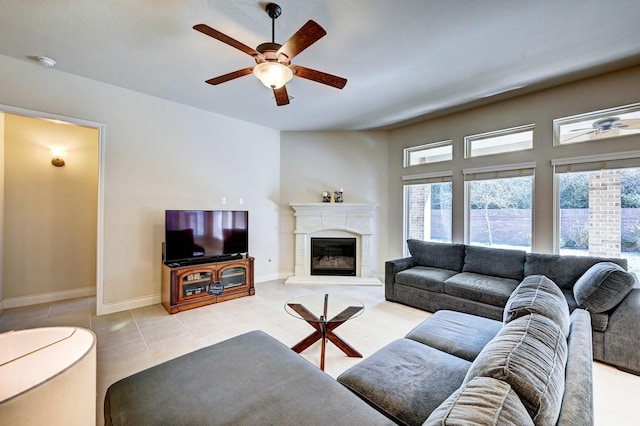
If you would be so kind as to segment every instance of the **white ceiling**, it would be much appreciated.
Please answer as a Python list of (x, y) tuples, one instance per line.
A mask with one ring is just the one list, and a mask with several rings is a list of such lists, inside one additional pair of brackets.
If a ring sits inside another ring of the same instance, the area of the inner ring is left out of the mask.
[(348, 78), (347, 86), (341, 90), (296, 77), (287, 86), (288, 94), (294, 97), (289, 106), (277, 107), (272, 93), (251, 74), (214, 87), (203, 81), (254, 64), (252, 57), (192, 29), (195, 24), (204, 23), (251, 47), (271, 40), (271, 20), (263, 10), (266, 3), (253, 0), (0, 0), (0, 54), (29, 61), (42, 54), (57, 60), (56, 69), (254, 123), (282, 130), (367, 129), (392, 126), (486, 99), (497, 93), (529, 90), (606, 69), (640, 63), (640, 1), (636, 0), (325, 0), (276, 0), (284, 12), (276, 21), (276, 42), (283, 43), (310, 18), (327, 30), (327, 35), (294, 58), (293, 63)]

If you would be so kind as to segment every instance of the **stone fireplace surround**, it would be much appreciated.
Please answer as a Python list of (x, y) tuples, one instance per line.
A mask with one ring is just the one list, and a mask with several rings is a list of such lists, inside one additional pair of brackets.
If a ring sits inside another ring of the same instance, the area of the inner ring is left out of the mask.
[[(375, 260), (375, 239), (374, 216), (377, 205), (354, 203), (295, 203), (290, 204), (294, 211), (295, 221), (295, 266), (294, 275), (285, 280), (285, 284), (339, 284), (362, 285), (382, 285), (380, 279), (374, 276)], [(310, 252), (310, 241), (312, 237), (347, 238), (356, 238), (356, 277), (338, 276), (327, 276), (311, 275)]]

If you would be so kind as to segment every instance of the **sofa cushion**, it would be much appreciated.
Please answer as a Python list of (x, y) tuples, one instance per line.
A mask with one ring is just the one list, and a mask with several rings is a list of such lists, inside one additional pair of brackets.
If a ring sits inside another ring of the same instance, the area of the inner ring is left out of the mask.
[(492, 377), (509, 383), (518, 395), (531, 416), (535, 424), (556, 424), (559, 414), (564, 391), (565, 369), (567, 358), (567, 341), (559, 326), (549, 319), (537, 314), (532, 314), (516, 319), (505, 325), (495, 338), (486, 346), (473, 363), (466, 375), (465, 383), (478, 376)]
[[(397, 423), (408, 425), (421, 425), (431, 412), (436, 408), (460, 386), (470, 365), (467, 361), (409, 339), (400, 339), (392, 342), (341, 374), (337, 380), (365, 401)], [(322, 405), (322, 400), (318, 398), (318, 403)]]
[(574, 284), (590, 267), (599, 262), (608, 261), (615, 263), (627, 270), (627, 259), (618, 259), (591, 257), (562, 255), (533, 253), (527, 253), (524, 269), (524, 276), (535, 275), (545, 275), (557, 284), (561, 289), (572, 289)]
[(416, 288), (428, 290), (428, 291), (442, 293), (444, 281), (458, 273), (450, 270), (423, 266), (415, 266), (411, 268), (397, 273), (395, 277), (395, 282), (401, 284)]
[(416, 264), (420, 266), (425, 266), (456, 271), (458, 272), (462, 271), (465, 254), (465, 244), (449, 244), (424, 241), (413, 239), (409, 239), (407, 242), (408, 249)]
[(518, 280), (497, 277), (467, 272), (463, 272), (453, 276), (445, 281), (444, 286), (444, 293), (464, 299), (475, 301), (495, 306), (503, 307), (506, 303), (508, 299), (519, 283)]
[(537, 313), (546, 317), (552, 320), (559, 325), (565, 336), (568, 336), (569, 330), (569, 310), (567, 301), (562, 291), (555, 283), (545, 276), (541, 275), (533, 275), (525, 278), (517, 287), (509, 298), (505, 306), (504, 315), (503, 319), (505, 324), (522, 316), (533, 313)]
[(521, 281), (524, 276), (525, 251), (517, 250), (498, 249), (487, 247), (468, 245), (465, 250), (463, 272), (470, 272), (480, 274), (513, 279)]
[(461, 425), (489, 425), (501, 426), (516, 425), (521, 426), (534, 425), (533, 421), (517, 395), (511, 388), (510, 384), (488, 377), (475, 377), (459, 388), (428, 417), (422, 426)]
[(594, 265), (585, 272), (576, 282), (573, 289), (574, 296), (579, 306), (591, 312), (598, 313), (607, 311), (613, 308), (622, 301), (631, 290), (635, 283), (635, 276), (616, 264), (611, 262), (601, 262)]
[(429, 318), (410, 331), (405, 337), (435, 348), (472, 362), (485, 346), (498, 332), (503, 327), (501, 322), (469, 314), (447, 310), (441, 310), (436, 312)]

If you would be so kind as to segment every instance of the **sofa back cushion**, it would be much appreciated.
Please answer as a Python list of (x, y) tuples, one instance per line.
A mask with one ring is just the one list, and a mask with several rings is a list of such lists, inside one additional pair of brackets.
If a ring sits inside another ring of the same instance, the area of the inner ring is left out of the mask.
[(508, 383), (487, 377), (475, 377), (451, 394), (439, 407), (435, 409), (423, 424), (423, 426), (462, 425), (513, 425), (526, 426), (534, 424), (528, 412)]
[(463, 384), (467, 383), (475, 377), (490, 377), (508, 383), (518, 396), (529, 413), (535, 424), (556, 424), (559, 415), (563, 397), (565, 381), (565, 371), (567, 359), (567, 341), (559, 326), (546, 317), (536, 314), (530, 314), (514, 320), (505, 325), (493, 340), (489, 342), (474, 361), (467, 373)]
[(541, 275), (533, 275), (524, 278), (524, 279), (513, 292), (505, 305), (503, 319), (505, 324), (525, 315), (536, 313), (546, 317), (550, 319), (558, 325), (566, 337), (568, 336), (570, 323), (570, 316), (568, 304), (564, 295), (558, 286), (551, 280), (545, 276)]
[(615, 307), (622, 301), (635, 285), (635, 276), (625, 270), (617, 264), (610, 262), (601, 262), (594, 265), (585, 272), (576, 282), (573, 289), (573, 293), (578, 306), (594, 313), (599, 313), (607, 311)]
[(519, 281), (523, 279), (524, 273), (525, 251), (517, 250), (497, 249), (493, 248), (468, 245), (465, 250), (463, 272), (470, 272), (485, 275), (514, 279)]
[(461, 272), (463, 266), (465, 251), (465, 244), (451, 244), (430, 242), (413, 239), (408, 239), (407, 243), (409, 251), (416, 265), (451, 270)]
[(557, 284), (560, 288), (570, 290), (572, 289), (575, 282), (591, 267), (596, 263), (609, 261), (620, 265), (623, 269), (627, 269), (628, 263), (626, 259), (603, 258), (560, 255), (535, 253), (527, 253), (524, 268), (524, 275), (545, 275)]

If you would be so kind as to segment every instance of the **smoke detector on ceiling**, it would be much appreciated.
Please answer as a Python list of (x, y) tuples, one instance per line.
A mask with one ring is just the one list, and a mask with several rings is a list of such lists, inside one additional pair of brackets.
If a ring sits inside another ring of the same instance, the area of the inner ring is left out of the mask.
[(42, 56), (38, 56), (37, 59), (41, 65), (48, 67), (52, 67), (55, 66), (56, 62), (56, 61), (48, 57)]

